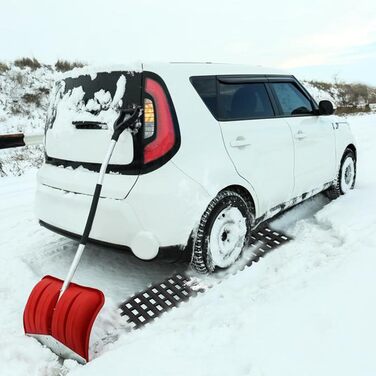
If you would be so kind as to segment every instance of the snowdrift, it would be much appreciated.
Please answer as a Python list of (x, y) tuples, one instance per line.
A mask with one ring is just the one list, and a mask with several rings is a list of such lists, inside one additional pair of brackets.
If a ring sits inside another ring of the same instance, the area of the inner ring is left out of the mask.
[[(39, 227), (33, 216), (32, 209), (34, 182), (34, 171), (20, 177), (0, 178), (0, 235), (0, 258), (3, 268), (0, 277), (0, 294), (3, 306), (0, 311), (1, 329), (0, 375), (102, 375), (108, 373), (112, 375), (290, 375), (368, 375), (376, 373), (373, 344), (376, 332), (374, 321), (376, 310), (374, 286), (376, 282), (375, 263), (376, 233), (376, 115), (363, 115), (349, 118), (359, 146), (358, 179), (356, 189), (348, 195), (330, 203), (322, 194), (298, 206), (273, 221), (273, 226), (296, 238), (247, 269), (224, 281), (207, 292), (165, 315), (143, 329), (130, 333), (125, 325), (107, 329), (116, 340), (97, 349), (99, 357), (84, 367), (72, 361), (61, 362), (51, 351), (40, 346), (38, 342), (23, 335), (22, 320), (23, 307), (32, 287), (47, 272), (62, 277), (75, 249), (75, 243)], [(172, 272), (174, 266), (155, 263), (142, 263), (119, 251), (92, 246), (88, 251), (78, 272), (77, 282), (99, 286), (111, 300), (114, 307), (132, 293)]]

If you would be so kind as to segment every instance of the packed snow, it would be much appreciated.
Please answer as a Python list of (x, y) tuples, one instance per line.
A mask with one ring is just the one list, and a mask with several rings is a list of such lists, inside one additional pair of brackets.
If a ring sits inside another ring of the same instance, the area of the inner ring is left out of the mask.
[[(22, 324), (23, 308), (32, 288), (44, 274), (64, 277), (77, 246), (76, 242), (59, 236), (39, 227), (32, 210), (35, 185), (35, 170), (20, 177), (0, 178), (0, 208), (2, 216), (0, 223), (0, 256), (3, 267), (0, 277), (0, 294), (2, 305), (0, 312), (1, 330), (0, 375), (125, 375), (250, 375), (254, 376), (285, 375), (372, 375), (376, 373), (374, 342), (376, 334), (375, 274), (376, 224), (376, 114), (349, 117), (358, 144), (359, 154), (357, 186), (353, 192), (332, 202), (320, 194), (288, 211), (274, 220), (272, 226), (292, 236), (294, 240), (272, 252), (255, 264), (241, 272), (224, 280), (206, 292), (166, 314), (141, 330), (129, 332), (128, 327), (121, 322), (115, 328), (109, 315), (107, 325), (102, 327), (110, 342), (97, 347), (97, 357), (84, 367), (71, 360), (61, 361), (48, 349), (41, 346), (36, 340), (24, 336)], [(185, 266), (164, 264), (160, 262), (145, 263), (124, 252), (89, 245), (77, 273), (76, 282), (100, 288), (113, 308), (136, 291), (142, 290), (149, 283), (158, 281)], [(211, 284), (212, 276), (202, 284)]]

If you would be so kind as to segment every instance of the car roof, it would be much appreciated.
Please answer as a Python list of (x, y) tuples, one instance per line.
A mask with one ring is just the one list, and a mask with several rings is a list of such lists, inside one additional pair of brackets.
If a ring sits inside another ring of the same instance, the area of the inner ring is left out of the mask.
[(61, 74), (59, 78), (76, 77), (83, 75), (89, 75), (94, 76), (99, 72), (124, 71), (136, 71), (134, 72), (149, 71), (163, 75), (171, 73), (182, 74), (185, 76), (202, 75), (224, 75), (229, 74), (234, 75), (239, 74), (260, 75), (286, 75), (288, 73), (278, 69), (265, 67), (258, 65), (237, 64), (227, 63), (201, 62), (137, 62), (129, 64), (124, 64), (101, 66), (86, 66), (82, 68), (76, 68), (71, 71)]
[(165, 71), (183, 72), (187, 75), (202, 75), (239, 74), (251, 74), (262, 75), (273, 74), (284, 75), (288, 73), (274, 68), (270, 68), (257, 65), (238, 64), (228, 63), (200, 62), (170, 62), (168, 63), (154, 62), (149, 63), (142, 63), (143, 70), (150, 71), (158, 73), (159, 71), (168, 73)]

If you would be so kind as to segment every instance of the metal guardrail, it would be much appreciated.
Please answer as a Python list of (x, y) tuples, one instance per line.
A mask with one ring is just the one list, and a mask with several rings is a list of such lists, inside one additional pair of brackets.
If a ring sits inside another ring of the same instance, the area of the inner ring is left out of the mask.
[(0, 135), (0, 149), (4, 149), (11, 148), (27, 146), (32, 145), (38, 145), (43, 143), (44, 136), (43, 134), (27, 135), (26, 135), (22, 133), (17, 133), (15, 134), (8, 134)]

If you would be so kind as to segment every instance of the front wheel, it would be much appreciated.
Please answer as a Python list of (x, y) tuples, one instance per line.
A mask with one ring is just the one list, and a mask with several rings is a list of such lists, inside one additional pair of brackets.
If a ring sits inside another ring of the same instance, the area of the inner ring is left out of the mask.
[(191, 262), (191, 266), (199, 273), (211, 273), (217, 268), (226, 268), (232, 265), (237, 259), (248, 242), (253, 222), (253, 206), (251, 201), (245, 198), (237, 192), (229, 190), (224, 190), (217, 195), (210, 203), (202, 216), (197, 230), (193, 240), (193, 250)]
[(335, 199), (347, 193), (354, 188), (356, 179), (356, 158), (354, 152), (350, 149), (346, 149), (342, 158), (340, 168), (337, 177), (333, 186), (327, 190), (327, 194), (330, 199)]

